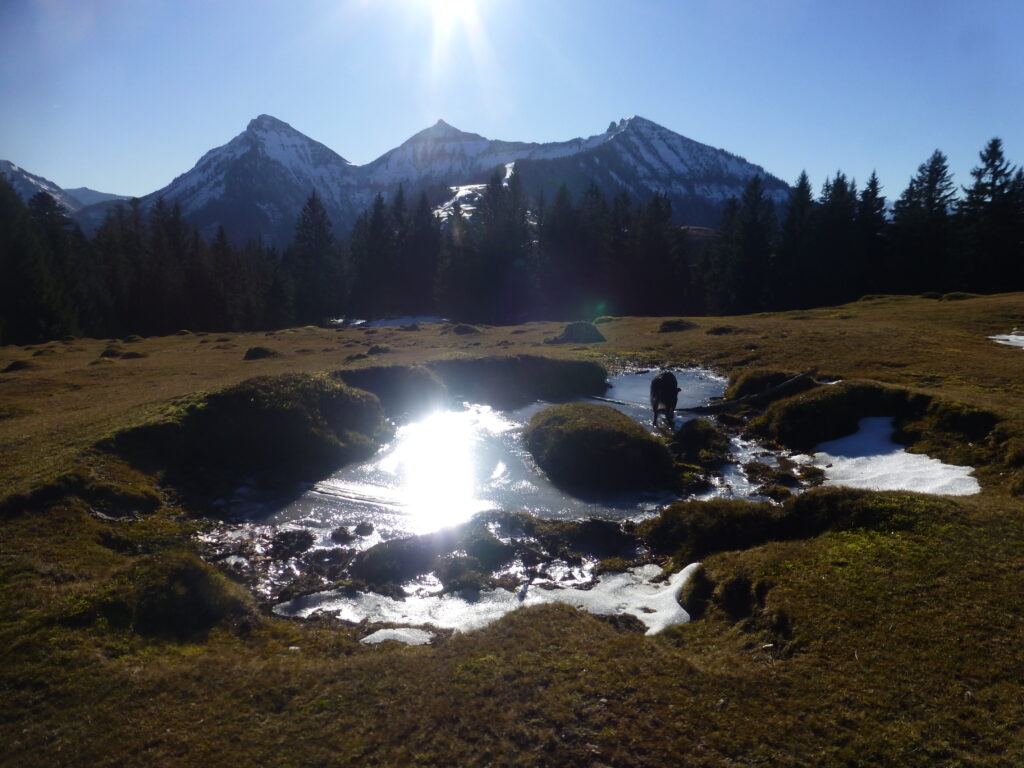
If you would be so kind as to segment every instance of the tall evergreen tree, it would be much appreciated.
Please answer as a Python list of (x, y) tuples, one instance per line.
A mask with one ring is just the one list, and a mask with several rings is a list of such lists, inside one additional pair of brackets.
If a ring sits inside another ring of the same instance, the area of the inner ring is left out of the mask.
[(330, 218), (317, 192), (312, 190), (296, 222), (295, 237), (287, 255), (290, 268), (294, 277), (296, 319), (301, 323), (318, 323), (341, 309), (342, 289), (340, 263)]
[(887, 233), (889, 225), (886, 214), (886, 199), (881, 193), (881, 186), (876, 173), (872, 171), (867, 183), (861, 192), (857, 204), (856, 220), (863, 279), (861, 287), (864, 293), (887, 292), (889, 283), (889, 277), (886, 261), (887, 255), (886, 251)]
[(928, 160), (920, 166), (906, 189), (894, 205), (893, 236), (896, 251), (895, 282), (900, 292), (919, 292), (927, 290), (945, 290), (950, 287), (951, 256), (958, 252), (954, 239), (955, 233), (951, 216), (955, 195), (955, 189), (946, 156), (936, 149)]
[(754, 176), (745, 187), (743, 195), (738, 203), (726, 206), (720, 239), (715, 252), (715, 279), (712, 301), (712, 311), (719, 313), (749, 313), (763, 308), (767, 301), (768, 274), (773, 257), (773, 245), (776, 223), (773, 204), (765, 195), (759, 176)]
[(819, 202), (816, 250), (819, 256), (821, 267), (816, 294), (818, 304), (830, 305), (843, 303), (858, 297), (862, 292), (863, 271), (856, 220), (858, 201), (855, 183), (838, 170), (834, 178), (825, 182)]
[(819, 273), (819, 266), (814, 249), (817, 237), (814, 227), (816, 207), (809, 178), (805, 172), (801, 172), (792, 190), (786, 207), (769, 283), (770, 287), (769, 307), (777, 310), (811, 306)]
[(1021, 244), (1024, 236), (1018, 217), (1018, 201), (1014, 182), (1015, 170), (1005, 158), (1001, 140), (993, 137), (980, 153), (981, 164), (972, 169), (973, 185), (964, 188), (965, 194), (958, 207), (964, 234), (964, 260), (960, 264), (959, 274), (964, 280), (964, 288), (985, 291), (1005, 290), (1009, 279), (1019, 287), (1020, 263), (1024, 255)]

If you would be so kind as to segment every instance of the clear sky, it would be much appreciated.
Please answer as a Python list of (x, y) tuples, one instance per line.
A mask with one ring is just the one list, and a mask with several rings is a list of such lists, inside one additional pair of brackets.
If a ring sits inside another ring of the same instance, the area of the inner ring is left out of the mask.
[(888, 196), (897, 197), (918, 165), (937, 147), (949, 155), (956, 182), (966, 184), (980, 149), (991, 136), (1002, 136), (1010, 161), (1024, 164), (1024, 0), (763, 0), (209, 0), (0, 0), (0, 156), (66, 187), (84, 186), (129, 195), (147, 194), (192, 167), (204, 152), (233, 138), (256, 114), (271, 113), (355, 163), (366, 163), (439, 119), (491, 138), (531, 141), (561, 140), (603, 132), (610, 121), (637, 113), (688, 137), (735, 152), (791, 183), (806, 168), (816, 189), (838, 168), (862, 182), (876, 168)]

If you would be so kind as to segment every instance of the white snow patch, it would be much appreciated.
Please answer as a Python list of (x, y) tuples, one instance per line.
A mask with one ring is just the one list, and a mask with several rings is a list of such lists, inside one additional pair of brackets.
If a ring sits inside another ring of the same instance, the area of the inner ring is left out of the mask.
[(377, 327), (406, 326), (416, 323), (420, 324), (439, 323), (449, 322), (444, 318), (436, 316), (401, 316), (403, 317), (381, 319), (369, 321), (360, 324), (364, 327)]
[(946, 464), (937, 459), (925, 455), (908, 453), (892, 440), (893, 420), (888, 417), (868, 417), (860, 421), (858, 431), (852, 435), (820, 444), (815, 455), (794, 457), (798, 462), (811, 464), (825, 470), (826, 485), (843, 486), (873, 490), (905, 490), (926, 493), (953, 495), (972, 495), (980, 492), (980, 484), (972, 475), (974, 468)]
[(1011, 334), (1003, 334), (990, 336), (988, 338), (1000, 344), (1024, 348), (1024, 333), (1015, 328)]
[(698, 564), (694, 563), (662, 582), (653, 582), (662, 572), (658, 565), (648, 565), (603, 577), (589, 590), (572, 588), (549, 589), (533, 588), (527, 584), (514, 593), (504, 589), (484, 590), (473, 601), (454, 594), (411, 596), (401, 601), (374, 593), (347, 593), (338, 589), (301, 597), (274, 607), (274, 611), (280, 615), (306, 617), (317, 611), (324, 611), (346, 621), (422, 625), (466, 631), (477, 629), (487, 625), (519, 607), (555, 603), (565, 603), (598, 615), (632, 614), (648, 627), (646, 634), (653, 635), (670, 626), (688, 622), (690, 617), (678, 602), (681, 590)]
[(430, 643), (435, 635), (425, 630), (413, 628), (397, 628), (393, 629), (382, 629), (372, 633), (361, 639), (362, 644), (378, 644), (389, 640), (404, 643), (410, 645), (425, 645)]

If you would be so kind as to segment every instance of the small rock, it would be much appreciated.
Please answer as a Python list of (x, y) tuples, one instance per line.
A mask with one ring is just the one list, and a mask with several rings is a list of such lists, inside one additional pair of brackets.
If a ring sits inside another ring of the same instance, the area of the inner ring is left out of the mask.
[(371, 535), (374, 531), (374, 524), (364, 521), (356, 525), (355, 530), (355, 536), (365, 537)]
[(272, 539), (269, 552), (272, 559), (279, 560), (289, 559), (298, 555), (311, 548), (314, 542), (314, 536), (308, 530), (287, 530), (277, 533)]
[(352, 541), (355, 537), (352, 532), (350, 532), (346, 526), (341, 526), (332, 530), (330, 536), (331, 540), (337, 543), (346, 544)]

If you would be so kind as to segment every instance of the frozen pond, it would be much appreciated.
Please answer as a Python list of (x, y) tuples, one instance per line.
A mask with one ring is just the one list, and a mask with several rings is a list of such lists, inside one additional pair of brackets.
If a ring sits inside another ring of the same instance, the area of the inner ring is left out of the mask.
[(946, 464), (937, 459), (921, 454), (911, 454), (893, 441), (893, 419), (886, 417), (869, 417), (861, 420), (856, 434), (820, 444), (812, 457), (795, 457), (825, 470), (826, 485), (838, 485), (871, 490), (905, 490), (926, 493), (953, 495), (972, 495), (980, 492), (980, 484), (972, 475), (973, 468)]
[[(321, 546), (332, 546), (329, 532), (341, 525), (372, 524), (376, 534), (362, 541), (363, 546), (400, 535), (427, 533), (463, 523), (479, 512), (495, 509), (523, 511), (545, 518), (584, 519), (595, 516), (610, 519), (627, 519), (648, 514), (676, 498), (670, 494), (611, 496), (596, 502), (582, 501), (555, 488), (534, 465), (521, 436), (531, 416), (550, 405), (540, 402), (512, 411), (498, 411), (484, 405), (466, 404), (460, 409), (439, 411), (399, 427), (394, 439), (370, 461), (343, 468), (282, 508), (269, 510), (258, 504), (240, 507), (251, 520), (274, 526), (302, 527), (312, 531)], [(655, 371), (614, 376), (604, 398), (612, 405), (651, 429), (649, 386)], [(681, 389), (679, 407), (695, 406), (723, 393), (726, 381), (704, 370), (675, 371)], [(742, 473), (733, 469), (733, 482), (742, 485)], [(690, 417), (676, 414), (676, 427)], [(731, 488), (726, 480), (720, 487)]]

